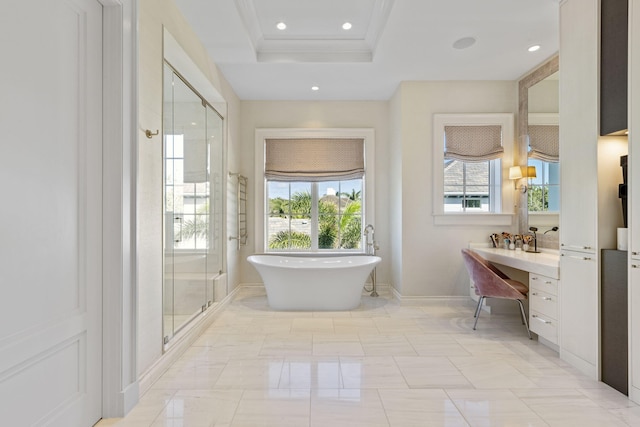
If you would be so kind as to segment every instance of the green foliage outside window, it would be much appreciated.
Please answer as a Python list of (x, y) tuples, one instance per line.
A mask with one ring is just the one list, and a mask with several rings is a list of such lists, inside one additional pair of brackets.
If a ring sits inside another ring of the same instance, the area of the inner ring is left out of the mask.
[(549, 210), (549, 201), (548, 199), (549, 191), (547, 186), (541, 186), (531, 185), (528, 189), (528, 210), (531, 212), (544, 212)]
[[(342, 200), (339, 196), (335, 199), (322, 199), (318, 201), (319, 218), (318, 225), (318, 249), (355, 249), (359, 247), (361, 240), (361, 205), (360, 192), (354, 191), (350, 194), (344, 194), (347, 201), (339, 215), (339, 205)], [(270, 214), (293, 219), (303, 219), (311, 217), (311, 194), (307, 191), (293, 193), (290, 201), (280, 198), (270, 199), (269, 204)], [(308, 249), (311, 245), (311, 237), (303, 232), (289, 230), (276, 233), (269, 241), (269, 249)]]

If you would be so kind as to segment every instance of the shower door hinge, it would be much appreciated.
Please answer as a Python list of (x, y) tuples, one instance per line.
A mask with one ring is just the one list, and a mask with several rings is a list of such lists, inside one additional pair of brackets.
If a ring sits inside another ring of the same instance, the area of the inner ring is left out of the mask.
[(202, 312), (204, 312), (207, 308), (207, 304), (203, 304), (202, 307)]
[(163, 344), (165, 344), (165, 345), (169, 342), (169, 338), (168, 336), (164, 336), (163, 339)]

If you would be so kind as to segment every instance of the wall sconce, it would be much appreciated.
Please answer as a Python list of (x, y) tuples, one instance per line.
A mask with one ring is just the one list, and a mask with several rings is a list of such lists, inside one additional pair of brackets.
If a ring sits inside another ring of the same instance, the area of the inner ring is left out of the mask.
[(528, 185), (524, 184), (519, 187), (517, 185), (517, 180), (524, 178), (536, 178), (536, 171), (535, 166), (512, 166), (509, 170), (509, 179), (514, 181), (514, 189), (519, 191), (523, 193), (527, 193), (527, 186)]

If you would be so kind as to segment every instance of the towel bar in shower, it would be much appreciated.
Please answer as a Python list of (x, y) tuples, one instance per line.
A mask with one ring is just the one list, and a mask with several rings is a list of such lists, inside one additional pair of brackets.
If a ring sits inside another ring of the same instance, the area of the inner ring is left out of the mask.
[(236, 193), (237, 197), (237, 232), (235, 236), (229, 236), (229, 240), (237, 240), (238, 244), (238, 249), (247, 244), (248, 233), (247, 228), (247, 192), (248, 178), (238, 173), (233, 173), (229, 172), (229, 177), (237, 177), (237, 189)]

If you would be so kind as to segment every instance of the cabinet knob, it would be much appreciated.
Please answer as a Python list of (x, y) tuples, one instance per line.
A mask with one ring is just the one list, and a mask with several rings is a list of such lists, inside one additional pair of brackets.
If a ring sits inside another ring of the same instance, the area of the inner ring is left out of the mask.
[(531, 277), (531, 280), (538, 280), (538, 278), (536, 277)]
[(634, 268), (640, 268), (640, 266), (635, 264), (632, 264), (631, 267)]
[(638, 252), (632, 251), (632, 255), (637, 255), (640, 253)]

